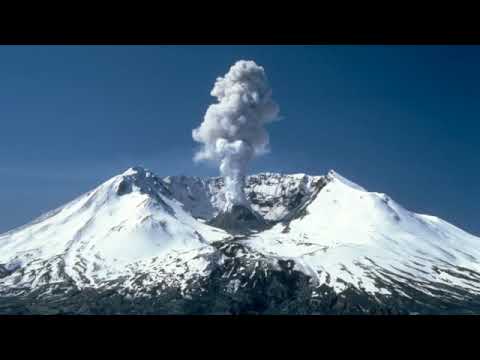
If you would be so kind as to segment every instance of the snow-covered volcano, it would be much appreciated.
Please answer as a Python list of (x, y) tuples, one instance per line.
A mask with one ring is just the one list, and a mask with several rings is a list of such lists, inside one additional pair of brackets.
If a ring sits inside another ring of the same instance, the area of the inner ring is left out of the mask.
[[(384, 194), (369, 192), (332, 171), (325, 176), (311, 176), (303, 174), (284, 175), (268, 173), (247, 177), (245, 192), (255, 216), (261, 217), (262, 225), (240, 235), (231, 229), (236, 217), (217, 221), (225, 204), (223, 178), (159, 177), (147, 170), (136, 167), (116, 176), (86, 194), (22, 227), (0, 235), (0, 291), (4, 296), (19, 297), (34, 293), (39, 298), (47, 299), (59, 293), (66, 294), (72, 289), (104, 291), (112, 290), (129, 297), (160, 297), (170, 289), (177, 289), (181, 297), (189, 298), (194, 291), (211, 291), (213, 278), (222, 284), (221, 290), (229, 294), (264, 291), (275, 283), (281, 283), (284, 299), (293, 286), (298, 291), (300, 278), (311, 291), (307, 301), (318, 301), (320, 312), (327, 312), (345, 303), (355, 303), (360, 312), (368, 312), (374, 306), (386, 304), (410, 311), (427, 308), (456, 306), (461, 309), (476, 309), (480, 302), (480, 239), (436, 217), (416, 214), (405, 209)], [(240, 211), (238, 217), (249, 222), (251, 218)], [(359, 297), (366, 298), (366, 305), (357, 305)]]

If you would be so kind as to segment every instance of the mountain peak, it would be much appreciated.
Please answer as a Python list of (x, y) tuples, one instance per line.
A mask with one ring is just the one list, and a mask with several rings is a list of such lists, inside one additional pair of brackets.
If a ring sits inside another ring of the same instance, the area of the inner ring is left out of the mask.
[(124, 172), (118, 176), (119, 180), (116, 185), (116, 191), (117, 195), (123, 195), (131, 192), (136, 189), (143, 193), (147, 193), (149, 194), (156, 193), (156, 190), (161, 183), (160, 179), (158, 178), (149, 170), (139, 166), (135, 166), (128, 169)]
[(134, 166), (129, 168), (119, 176), (132, 176), (136, 175), (143, 176), (147, 175), (147, 176), (152, 174), (152, 172), (140, 166)]
[(366, 189), (355, 183), (347, 179), (335, 171), (336, 170), (331, 169), (328, 173), (327, 175), (327, 179), (331, 181), (336, 181), (351, 188), (362, 191), (367, 191)]

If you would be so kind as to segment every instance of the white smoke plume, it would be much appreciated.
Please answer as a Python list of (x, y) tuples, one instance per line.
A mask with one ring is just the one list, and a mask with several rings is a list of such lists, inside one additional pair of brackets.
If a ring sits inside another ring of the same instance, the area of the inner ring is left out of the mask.
[(210, 160), (220, 162), (220, 171), (225, 180), (226, 207), (228, 208), (236, 204), (248, 205), (244, 193), (245, 176), (249, 162), (256, 156), (268, 152), (269, 137), (264, 127), (267, 123), (274, 121), (277, 117), (279, 112), (279, 107), (272, 99), (272, 93), (263, 67), (259, 66), (253, 61), (240, 60), (236, 62), (224, 76), (217, 79), (210, 95), (217, 97), (218, 102), (209, 106), (200, 127), (193, 130), (192, 134), (194, 140), (202, 144), (201, 148), (194, 157), (194, 161)]

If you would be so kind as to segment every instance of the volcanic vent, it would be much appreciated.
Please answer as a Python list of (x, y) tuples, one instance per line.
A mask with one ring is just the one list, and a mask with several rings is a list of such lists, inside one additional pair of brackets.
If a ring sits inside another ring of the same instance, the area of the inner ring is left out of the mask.
[(262, 230), (266, 228), (267, 224), (262, 217), (252, 210), (249, 206), (240, 204), (235, 204), (220, 212), (217, 216), (210, 220), (209, 224), (216, 227), (221, 228), (231, 233), (238, 234), (247, 234), (254, 230)]

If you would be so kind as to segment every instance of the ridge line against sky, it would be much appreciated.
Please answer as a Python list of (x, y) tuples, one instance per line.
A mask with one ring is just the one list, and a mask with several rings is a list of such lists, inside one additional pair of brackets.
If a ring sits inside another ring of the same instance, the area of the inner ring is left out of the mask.
[(161, 175), (218, 175), (218, 169), (191, 163), (198, 146), (191, 140), (191, 129), (198, 126), (208, 106), (214, 99), (209, 95), (213, 81), (238, 59), (252, 59), (265, 68), (276, 100), (280, 104), (283, 120), (269, 125), (272, 152), (253, 161), (247, 173), (266, 172), (324, 174), (331, 169), (371, 191), (385, 192), (407, 209), (440, 217), (476, 235), (480, 235), (479, 144), (480, 46), (2, 46), (0, 73), (4, 85), (0, 90), (0, 186), (0, 233), (25, 223), (42, 213), (66, 202), (131, 166), (142, 165)]

